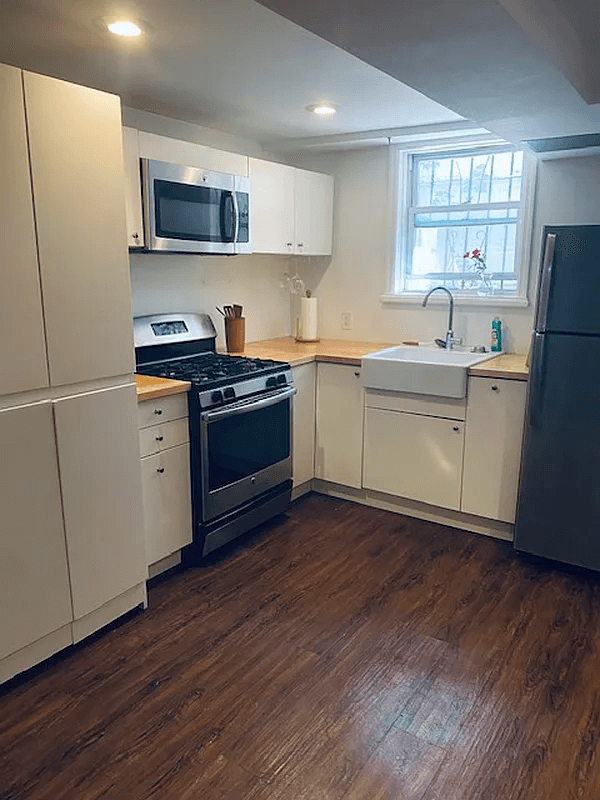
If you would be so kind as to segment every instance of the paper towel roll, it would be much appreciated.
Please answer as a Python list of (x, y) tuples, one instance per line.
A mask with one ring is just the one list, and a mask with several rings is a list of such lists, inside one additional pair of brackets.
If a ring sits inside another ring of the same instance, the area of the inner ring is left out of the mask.
[(316, 297), (302, 297), (300, 301), (300, 320), (299, 333), (297, 337), (298, 341), (318, 341), (317, 325), (318, 323), (318, 305)]

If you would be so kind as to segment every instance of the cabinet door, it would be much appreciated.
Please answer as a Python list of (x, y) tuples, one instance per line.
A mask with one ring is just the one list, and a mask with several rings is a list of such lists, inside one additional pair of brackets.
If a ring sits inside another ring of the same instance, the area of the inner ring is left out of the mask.
[(123, 137), (124, 182), (127, 236), (129, 248), (142, 248), (144, 244), (144, 233), (143, 228), (139, 146), (137, 129), (124, 127), (122, 131)]
[(344, 365), (322, 363), (318, 365), (317, 380), (317, 429), (315, 463), (315, 473), (316, 477), (357, 488), (361, 488), (362, 460), (363, 403), (363, 392), (360, 376), (360, 368)]
[(191, 501), (189, 454), (189, 444), (187, 443), (141, 459), (144, 514), (144, 526), (147, 562), (152, 564), (180, 549), (192, 542)]
[(288, 166), (251, 158), (249, 162), (249, 169), (251, 184), (250, 211), (250, 234), (253, 251), (265, 253), (294, 253), (294, 175), (297, 170)]
[(116, 96), (33, 73), (24, 73), (25, 99), (28, 124), (34, 202), (38, 233), (39, 252), (51, 385), (60, 385), (130, 373), (133, 369), (133, 350), (125, 214), (120, 99)]
[(330, 255), (332, 251), (333, 209), (333, 191), (334, 181), (333, 176), (296, 169), (295, 174), (295, 253), (303, 255)]
[(188, 166), (194, 166), (202, 169), (227, 173), (243, 176), (248, 176), (248, 157), (240, 154), (219, 150), (192, 142), (170, 138), (140, 131), (139, 136), (140, 157)]
[(0, 368), (0, 394), (9, 394), (48, 386), (48, 379), (39, 276), (24, 109), (21, 70), (0, 64), (0, 141), (2, 145), (0, 152), (0, 269), (2, 277), (0, 296)]
[(72, 618), (54, 431), (51, 402), (47, 402), (0, 411), (0, 440), (2, 444), (2, 457), (0, 461), (0, 506), (3, 510), (0, 532), (0, 659), (69, 623)]
[(141, 476), (137, 424), (137, 405), (135, 385), (125, 386), (77, 395), (54, 401), (58, 449), (69, 565), (75, 618), (78, 619), (145, 580), (147, 574), (144, 548)]
[(459, 510), (464, 432), (464, 423), (446, 419), (371, 408), (367, 408), (365, 416), (364, 469), (363, 484), (367, 488), (449, 509)]
[(511, 523), (515, 522), (515, 515), (519, 477), (521, 448), (527, 385), (524, 381), (470, 378), (468, 390), (467, 421), (462, 500), (462, 510), (468, 513)]
[(316, 363), (312, 363), (293, 367), (293, 377), (297, 392), (294, 398), (293, 435), (293, 485), (298, 486), (312, 480), (314, 475), (315, 435), (316, 407)]

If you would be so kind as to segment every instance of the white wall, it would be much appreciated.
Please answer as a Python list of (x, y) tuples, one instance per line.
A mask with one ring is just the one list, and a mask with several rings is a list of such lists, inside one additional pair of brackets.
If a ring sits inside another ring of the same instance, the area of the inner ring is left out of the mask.
[[(335, 196), (334, 255), (330, 263), (304, 264), (299, 272), (320, 300), (320, 333), (322, 337), (375, 341), (430, 340), (445, 333), (448, 306), (444, 303), (422, 309), (421, 305), (383, 306), (379, 298), (386, 290), (388, 262), (388, 147), (331, 154), (299, 154), (292, 159), (297, 166), (336, 174)], [(541, 162), (538, 169), (537, 201), (533, 221), (533, 240), (529, 297), (534, 299), (543, 224), (600, 223), (600, 156)], [(457, 302), (454, 331), (469, 344), (490, 344), (490, 321), (498, 314), (504, 323), (506, 349), (515, 352), (527, 352), (531, 333), (533, 308), (504, 308), (468, 306)], [(347, 311), (353, 314), (353, 328), (349, 332), (341, 329), (341, 314)]]
[[(284, 336), (290, 333), (290, 293), (281, 287), (281, 275), (290, 269), (290, 258), (285, 256), (243, 255), (231, 257), (183, 255), (132, 254), (130, 256), (132, 291), (132, 307), (134, 315), (186, 311), (209, 313), (218, 331), (218, 346), (224, 347), (223, 320), (214, 307), (236, 303), (243, 304), (246, 320), (246, 340), (251, 341)], [(260, 143), (207, 128), (145, 112), (123, 108), (123, 120), (125, 125), (149, 132), (246, 155), (265, 157)]]

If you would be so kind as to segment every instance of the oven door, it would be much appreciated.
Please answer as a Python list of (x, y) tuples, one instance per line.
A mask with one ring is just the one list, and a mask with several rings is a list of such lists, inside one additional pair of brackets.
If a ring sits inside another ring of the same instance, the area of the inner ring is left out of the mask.
[(292, 412), (292, 399), (297, 389), (289, 386), (273, 392), (237, 402), (222, 408), (200, 413), (201, 480), (202, 484), (202, 521), (206, 523), (233, 509), (291, 478), (292, 471), (291, 452)]
[(235, 243), (240, 233), (240, 203), (247, 208), (241, 195), (236, 189), (236, 177), (231, 175), (151, 160), (142, 159), (142, 176), (146, 241), (149, 250), (168, 252), (196, 252), (214, 254), (232, 254), (237, 251)]

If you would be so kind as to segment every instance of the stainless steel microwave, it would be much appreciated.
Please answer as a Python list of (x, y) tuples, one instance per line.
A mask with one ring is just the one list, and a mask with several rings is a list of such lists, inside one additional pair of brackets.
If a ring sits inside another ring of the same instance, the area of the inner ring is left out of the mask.
[(146, 248), (151, 251), (215, 254), (251, 253), (249, 224), (250, 178), (141, 158), (143, 204)]

